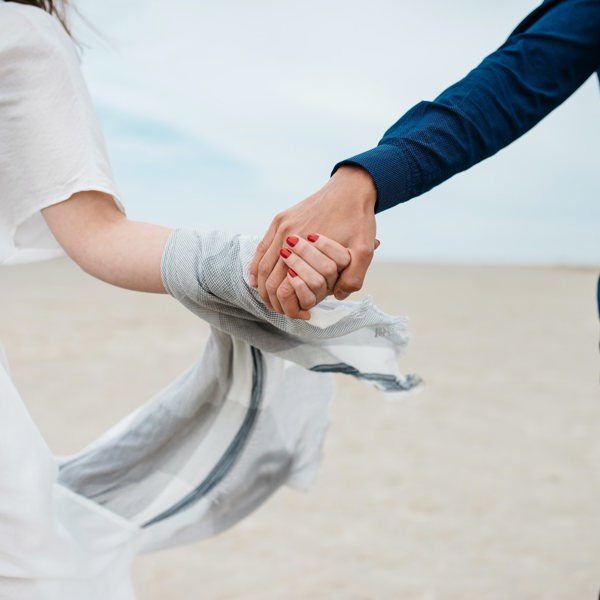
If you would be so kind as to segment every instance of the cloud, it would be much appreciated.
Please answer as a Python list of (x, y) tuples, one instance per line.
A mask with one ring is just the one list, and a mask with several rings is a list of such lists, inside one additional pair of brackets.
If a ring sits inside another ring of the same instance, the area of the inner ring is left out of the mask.
[[(104, 44), (85, 33), (90, 49), (84, 54), (83, 69), (100, 110), (119, 183), (138, 218), (206, 225), (198, 216), (198, 205), (210, 210), (210, 226), (262, 233), (275, 213), (321, 187), (336, 161), (375, 145), (383, 132), (415, 102), (433, 97), (465, 73), (502, 42), (517, 23), (538, 1), (509, 0), (502, 3), (374, 0), (370, 3), (337, 0), (297, 2), (266, 0), (211, 3), (106, 0), (102, 3), (80, 0), (82, 11), (109, 41)], [(598, 136), (588, 123), (598, 119), (598, 85), (590, 82), (558, 111), (508, 149), (424, 196), (378, 217), (385, 236), (381, 254), (392, 258), (489, 259), (600, 262), (600, 244), (584, 242), (598, 226)], [(513, 231), (512, 236), (492, 232)]]
[(212, 221), (212, 213), (223, 197), (230, 198), (230, 210), (233, 214), (246, 186), (253, 184), (254, 172), (249, 166), (195, 136), (154, 118), (143, 117), (99, 104), (98, 113), (106, 136), (115, 174), (130, 217), (150, 220), (172, 225), (183, 225), (205, 227), (218, 227), (218, 223)]

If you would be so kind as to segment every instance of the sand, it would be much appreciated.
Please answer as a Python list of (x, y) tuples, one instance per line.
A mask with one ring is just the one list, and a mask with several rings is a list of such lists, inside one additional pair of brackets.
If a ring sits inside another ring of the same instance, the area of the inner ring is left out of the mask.
[[(135, 578), (140, 600), (300, 600), (365, 599), (434, 600), (576, 600), (597, 597), (600, 586), (600, 369), (594, 271), (587, 269), (381, 265), (373, 267), (365, 289), (389, 312), (409, 315), (413, 340), (402, 366), (421, 374), (427, 383), (421, 392), (391, 403), (362, 383), (339, 376), (324, 462), (317, 484), (308, 496), (285, 489), (238, 527), (209, 541), (136, 559)], [(64, 260), (50, 264), (0, 269), (0, 337), (8, 353), (17, 386), (53, 450), (60, 454), (77, 450), (168, 382), (196, 359), (206, 338), (208, 328), (169, 298), (124, 292), (92, 280)]]

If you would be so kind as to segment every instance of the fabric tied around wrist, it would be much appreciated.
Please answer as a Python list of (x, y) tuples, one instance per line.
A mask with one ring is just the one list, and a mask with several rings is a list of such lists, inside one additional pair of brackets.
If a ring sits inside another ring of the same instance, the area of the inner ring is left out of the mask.
[(383, 314), (367, 299), (357, 303), (326, 300), (313, 310), (311, 321), (293, 320), (268, 310), (255, 290), (247, 284), (248, 270), (257, 242), (249, 237), (178, 229), (170, 235), (162, 259), (162, 278), (166, 291), (212, 327), (203, 357), (178, 379), (80, 453), (61, 461), (59, 483), (140, 528), (140, 551), (150, 551), (206, 538), (230, 527), (258, 507), (283, 484), (304, 490), (310, 486), (319, 466), (333, 388), (330, 373), (346, 373), (388, 392), (407, 392), (420, 383), (417, 375), (401, 376), (396, 361), (408, 342), (404, 319)]

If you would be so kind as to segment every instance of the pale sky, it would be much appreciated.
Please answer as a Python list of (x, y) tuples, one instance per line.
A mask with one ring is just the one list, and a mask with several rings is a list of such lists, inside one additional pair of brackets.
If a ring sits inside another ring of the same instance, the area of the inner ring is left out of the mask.
[[(101, 32), (101, 38), (78, 26), (75, 34), (88, 46), (83, 55), (84, 72), (102, 122), (121, 195), (131, 217), (174, 225), (262, 234), (275, 214), (317, 190), (327, 179), (335, 162), (375, 146), (385, 130), (418, 100), (430, 100), (480, 62), (483, 57), (495, 49), (538, 1), (508, 0), (500, 2), (425, 0), (318, 1), (228, 0), (217, 2), (138, 0), (78, 0), (83, 15)], [(378, 215), (379, 258), (412, 261), (600, 264), (600, 93), (597, 79), (590, 79), (579, 91), (528, 134), (503, 151), (425, 195)]]

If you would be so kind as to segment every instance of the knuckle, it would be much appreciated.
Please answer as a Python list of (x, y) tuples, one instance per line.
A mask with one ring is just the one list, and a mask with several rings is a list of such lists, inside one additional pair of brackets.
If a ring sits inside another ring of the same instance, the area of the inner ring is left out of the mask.
[(258, 271), (259, 277), (262, 279), (266, 279), (270, 275), (272, 270), (269, 264), (263, 261), (262, 260), (260, 264), (259, 262)]
[(284, 212), (277, 214), (274, 220), (275, 228), (275, 237), (279, 236), (289, 231), (290, 227), (290, 220), (286, 214)]
[(328, 266), (324, 268), (323, 273), (326, 279), (333, 279), (337, 278), (338, 272), (337, 265), (333, 264), (329, 264)]
[(266, 241), (264, 240), (266, 239), (262, 239), (257, 245), (257, 252), (263, 253), (267, 250), (268, 246)]
[(321, 276), (322, 277), (316, 277), (316, 276), (310, 279), (309, 287), (315, 295), (321, 295), (327, 292), (327, 282), (325, 278)]
[(353, 249), (353, 254), (362, 260), (366, 260), (370, 259), (373, 254), (373, 248), (365, 244), (362, 243)]
[(265, 285), (266, 290), (270, 297), (271, 296), (276, 295), (278, 290), (278, 286), (277, 283), (272, 280), (267, 280), (266, 284)]
[(313, 308), (316, 304), (316, 299), (314, 300), (310, 300), (304, 299), (300, 304), (300, 308), (303, 310), (309, 310)]
[(277, 292), (277, 296), (280, 301), (285, 302), (289, 301), (295, 295), (295, 291), (291, 288), (287, 286), (280, 286)]
[(355, 292), (360, 290), (362, 286), (362, 281), (359, 277), (355, 276), (351, 276), (345, 280), (343, 287), (344, 291), (351, 292)]

